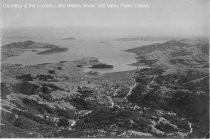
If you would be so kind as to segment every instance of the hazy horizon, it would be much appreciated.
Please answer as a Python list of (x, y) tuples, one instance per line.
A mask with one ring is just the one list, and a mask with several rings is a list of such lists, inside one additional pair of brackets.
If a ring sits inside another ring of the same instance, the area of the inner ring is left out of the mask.
[[(206, 0), (180, 0), (176, 1), (166, 0), (103, 0), (91, 0), (87, 1), (83, 0), (46, 0), (42, 1), (38, 0), (30, 0), (29, 2), (35, 4), (62, 3), (83, 4), (81, 3), (92, 4), (96, 4), (100, 3), (113, 4), (127, 3), (132, 4), (149, 4), (150, 8), (82, 8), (78, 9), (72, 8), (65, 8), (61, 9), (51, 8), (43, 8), (38, 9), (34, 8), (19, 9), (11, 8), (2, 8), (2, 22), (1, 20), (2, 25), (1, 28), (11, 29), (24, 28), (35, 28), (37, 27), (50, 28), (83, 27), (108, 28), (112, 28), (117, 30), (124, 29), (129, 31), (129, 29), (139, 33), (139, 34), (159, 36), (159, 35), (166, 36), (177, 36), (181, 35), (186, 36), (208, 36), (208, 8), (209, 2)], [(1, 3), (3, 4), (23, 4), (29, 1), (23, 0), (8, 0)]]

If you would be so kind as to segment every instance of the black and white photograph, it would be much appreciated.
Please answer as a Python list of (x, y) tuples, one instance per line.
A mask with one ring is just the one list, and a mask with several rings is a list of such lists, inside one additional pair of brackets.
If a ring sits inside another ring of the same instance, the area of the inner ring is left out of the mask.
[(1, 74), (0, 79), (1, 84), (0, 103), (0, 138), (200, 138), (205, 139), (209, 138), (209, 31), (210, 20), (209, 16), (210, 0), (205, 0), (1, 0), (0, 17)]

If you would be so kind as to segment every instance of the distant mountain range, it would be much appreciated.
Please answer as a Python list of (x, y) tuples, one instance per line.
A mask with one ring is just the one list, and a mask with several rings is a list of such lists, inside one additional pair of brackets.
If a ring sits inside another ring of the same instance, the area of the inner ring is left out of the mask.
[(64, 38), (59, 39), (61, 40), (76, 40), (76, 38), (72, 37), (66, 37)]
[(115, 41), (158, 41), (163, 40), (163, 41), (167, 40), (171, 40), (176, 38), (170, 37), (121, 37), (123, 38), (117, 38), (112, 40)]

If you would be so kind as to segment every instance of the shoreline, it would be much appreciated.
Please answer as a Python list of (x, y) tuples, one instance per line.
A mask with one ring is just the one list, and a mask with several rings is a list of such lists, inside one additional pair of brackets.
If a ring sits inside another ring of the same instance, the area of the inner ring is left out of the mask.
[[(80, 59), (84, 57), (89, 57), (90, 54), (91, 57), (92, 49), (91, 51), (87, 56), (83, 56), (80, 54), (79, 53), (76, 59), (75, 57), (75, 59), (67, 55), (75, 55), (70, 53), (75, 52), (74, 47), (72, 51), (70, 47), (69, 46), (70, 51), (66, 53), (57, 54), (58, 58), (54, 58), (56, 59), (54, 61), (53, 55), (49, 55), (45, 56), (40, 55), (40, 57), (36, 56), (35, 52), (30, 58), (30, 54), (21, 56), (18, 56), (17, 59), (13, 58), (10, 59), (12, 60), (5, 60), (5, 64), (7, 62), (15, 63), (19, 63), (25, 65), (32, 65), (39, 64), (42, 60), (43, 58), (43, 62), (49, 63), (53, 63), (58, 62), (62, 60), (70, 61), (72, 60), (76, 60)], [(119, 48), (120, 50), (118, 51), (123, 51), (123, 52), (116, 53), (116, 56), (113, 56), (114, 59), (117, 59), (113, 62), (112, 63), (112, 59), (106, 57), (110, 57), (109, 54), (105, 54), (104, 56), (98, 56), (97, 54), (94, 56), (94, 53), (93, 56), (95, 57), (99, 58), (102, 63), (110, 64), (114, 65), (114, 67), (113, 71), (106, 71), (108, 72), (125, 71), (134, 70), (135, 68), (135, 67), (128, 65), (130, 64), (134, 62), (135, 62), (135, 55), (127, 52), (128, 51), (125, 51), (128, 47), (125, 47), (125, 45), (122, 45), (123, 49)], [(101, 45), (101, 43), (96, 43), (98, 42), (94, 40), (92, 43), (97, 46), (97, 45)], [(110, 41), (106, 40), (105, 39), (105, 44), (102, 45), (104, 45), (108, 43)], [(123, 56), (124, 56), (123, 60), (119, 60), (121, 59), (119, 58)], [(135, 42), (134, 48), (138, 46)], [(27, 57), (29, 57), (29, 62), (26, 61), (27, 60)], [(58, 45), (56, 42), (52, 42), (53, 44), (57, 44)], [(61, 58), (63, 54), (65, 58)], [(115, 43), (113, 40), (109, 40), (112, 42)], [(123, 63), (124, 60), (124, 63), (126, 64), (120, 64), (118, 63)], [(116, 52), (118, 48), (114, 49)], [(64, 44), (65, 47), (68, 47), (66, 46), (68, 45)], [(77, 45), (77, 41), (72, 43), (76, 43)], [(101, 49), (96, 47), (95, 49)], [(33, 60), (31, 59), (35, 59), (34, 63)], [(109, 43), (108, 46), (111, 46)], [(143, 42), (143, 44), (145, 43), (147, 42)], [(106, 72), (105, 70), (103, 73)], [(47, 43), (49, 41), (48, 39)], [(150, 44), (149, 41), (148, 43)], [(127, 58), (124, 57), (129, 57)], [(152, 41), (151, 43), (153, 43)], [(119, 46), (121, 46), (120, 44)], [(103, 48), (104, 50), (104, 47)], [(124, 70), (121, 70), (122, 69)], [(100, 73), (100, 70), (99, 71)]]

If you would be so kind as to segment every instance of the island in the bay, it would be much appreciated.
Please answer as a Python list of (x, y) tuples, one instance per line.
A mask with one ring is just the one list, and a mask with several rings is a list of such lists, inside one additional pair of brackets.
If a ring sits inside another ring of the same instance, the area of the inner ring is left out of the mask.
[[(41, 43), (30, 40), (28, 40), (26, 41), (14, 43), (12, 43), (5, 45), (1, 46), (2, 55), (1, 60), (4, 60), (9, 57), (17, 56), (22, 54), (26, 51), (32, 50), (30, 51), (34, 52), (37, 52), (37, 55), (50, 54), (58, 53), (63, 52), (69, 51), (68, 50), (68, 48), (61, 47), (54, 45), (46, 43)], [(36, 49), (44, 49), (38, 52), (37, 51)]]

